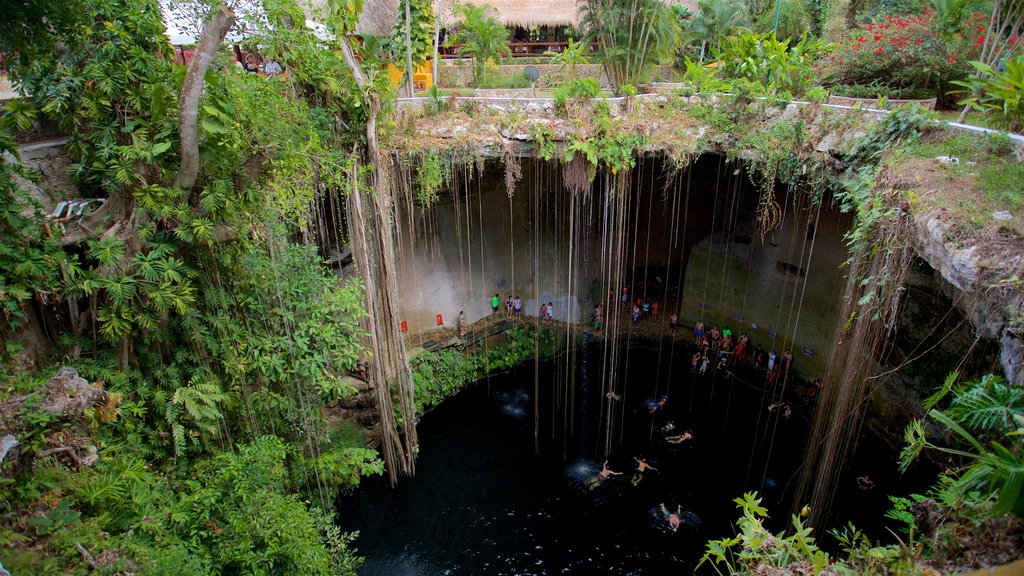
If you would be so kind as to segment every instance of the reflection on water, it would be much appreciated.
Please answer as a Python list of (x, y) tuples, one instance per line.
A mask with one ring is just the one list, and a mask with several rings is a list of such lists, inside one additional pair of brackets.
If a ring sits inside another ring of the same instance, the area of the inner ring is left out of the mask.
[[(415, 478), (403, 479), (394, 491), (383, 477), (367, 480), (357, 493), (339, 499), (339, 522), (343, 529), (361, 531), (355, 546), (367, 560), (361, 573), (369, 576), (420, 575), (603, 575), (692, 573), (708, 539), (730, 535), (736, 511), (732, 499), (751, 489), (764, 490), (762, 478), (771, 476), (775, 497), (767, 504), (780, 511), (778, 478), (792, 476), (805, 424), (797, 418), (777, 422), (771, 466), (766, 466), (770, 437), (756, 429), (766, 430), (768, 400), (760, 389), (715, 373), (705, 378), (667, 369), (668, 356), (637, 349), (630, 353), (631, 372), (620, 409), (623, 436), (608, 460), (608, 469), (621, 474), (600, 479), (603, 459), (595, 453), (603, 433), (598, 420), (603, 393), (599, 382), (592, 382), (587, 393), (580, 384), (574, 397), (564, 394), (565, 366), (542, 366), (540, 385), (540, 455), (534, 455), (533, 366), (468, 390), (425, 416), (420, 426), (421, 449)], [(671, 444), (665, 438), (692, 428), (694, 440)], [(638, 473), (636, 457), (643, 457), (653, 469)], [(666, 511), (677, 515), (680, 526), (673, 532)], [(668, 398), (653, 414), (649, 401)], [(563, 433), (564, 422), (573, 422), (568, 439)], [(591, 358), (590, 374), (600, 362)]]

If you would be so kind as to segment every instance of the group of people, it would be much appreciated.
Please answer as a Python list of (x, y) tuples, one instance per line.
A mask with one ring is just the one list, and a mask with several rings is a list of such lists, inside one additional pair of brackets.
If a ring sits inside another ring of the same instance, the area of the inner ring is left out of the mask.
[(283, 68), (277, 61), (272, 58), (266, 60), (262, 66), (262, 71), (256, 56), (252, 53), (248, 53), (240, 63), (244, 72), (255, 73), (262, 73), (267, 76), (275, 76), (283, 73)]
[[(637, 456), (633, 458), (636, 467), (630, 481), (633, 486), (638, 486), (643, 479), (646, 472), (658, 472), (657, 468), (653, 466), (642, 456)], [(681, 434), (673, 434), (675, 427), (671, 419), (661, 428), (665, 441), (674, 444), (679, 444), (693, 439), (693, 432), (688, 430)], [(659, 507), (662, 516), (668, 524), (670, 530), (677, 532), (681, 524), (682, 509), (678, 505), (675, 512), (670, 512), (662, 502)], [(623, 472), (616, 471), (609, 467), (608, 461), (606, 459), (591, 486), (591, 490), (615, 476), (622, 476)]]
[[(509, 295), (504, 302), (507, 318), (514, 318), (521, 315), (523, 306), (521, 298), (518, 296)], [(539, 311), (539, 318), (543, 320), (554, 320), (554, 307), (553, 302), (549, 302), (545, 305), (542, 301)], [(491, 300), (492, 315), (496, 315), (499, 311), (501, 306), (501, 301), (499, 293), (495, 293)]]
[(712, 366), (719, 371), (733, 365), (748, 364), (759, 370), (763, 367), (767, 370), (768, 383), (773, 383), (789, 378), (793, 367), (793, 353), (786, 349), (779, 358), (774, 351), (765, 351), (759, 344), (749, 351), (750, 342), (747, 334), (734, 335), (729, 328), (721, 330), (713, 326), (705, 332), (704, 322), (698, 320), (695, 324), (693, 332), (697, 350), (691, 358), (691, 372), (705, 375)]

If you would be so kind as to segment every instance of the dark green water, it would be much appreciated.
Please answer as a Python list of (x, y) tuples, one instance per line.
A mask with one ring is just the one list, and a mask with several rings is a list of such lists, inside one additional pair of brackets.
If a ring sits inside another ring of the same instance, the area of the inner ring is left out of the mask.
[[(421, 444), (416, 477), (404, 480), (392, 491), (383, 477), (367, 481), (359, 491), (339, 501), (342, 528), (361, 531), (356, 545), (366, 560), (362, 575), (692, 574), (708, 539), (730, 536), (737, 512), (732, 500), (748, 490), (758, 490), (776, 519), (787, 517), (812, 403), (794, 401), (795, 414), (788, 420), (766, 410), (772, 393), (763, 374), (749, 367), (731, 375), (723, 371), (701, 376), (690, 373), (688, 351), (679, 346), (674, 361), (670, 350), (633, 346), (623, 367), (627, 382), (622, 401), (621, 440), (616, 432), (609, 466), (625, 474), (603, 482), (594, 482), (602, 462), (597, 452), (605, 431), (599, 417), (601, 402), (601, 347), (590, 346), (585, 377), (581, 355), (577, 358), (575, 393), (570, 412), (555, 397), (569, 367), (566, 360), (541, 364), (541, 450), (534, 455), (533, 366), (483, 382), (449, 400), (424, 417), (419, 427)], [(840, 500), (853, 508), (876, 507), (884, 495), (854, 491)], [(669, 444), (660, 429), (672, 420), (678, 433), (692, 428), (695, 440), (679, 445)], [(682, 528), (673, 533), (659, 507), (663, 502), (669, 509), (682, 508)], [(658, 471), (645, 473), (634, 486), (635, 457), (643, 457)], [(650, 414), (649, 403), (666, 395), (665, 408)], [(781, 530), (782, 524), (773, 518), (771, 526)]]

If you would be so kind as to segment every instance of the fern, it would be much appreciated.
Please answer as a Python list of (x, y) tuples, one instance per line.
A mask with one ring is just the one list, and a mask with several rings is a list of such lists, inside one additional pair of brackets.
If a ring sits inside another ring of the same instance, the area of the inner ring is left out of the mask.
[(1004, 379), (998, 376), (987, 375), (968, 388), (957, 393), (947, 412), (954, 419), (965, 424), (982, 435), (1003, 435), (1015, 429), (1015, 416), (1024, 415), (1024, 389), (1008, 385)]

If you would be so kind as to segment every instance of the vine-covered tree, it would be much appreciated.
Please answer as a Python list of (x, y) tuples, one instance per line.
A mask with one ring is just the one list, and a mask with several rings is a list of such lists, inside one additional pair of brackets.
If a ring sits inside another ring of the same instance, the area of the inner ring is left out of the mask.
[(670, 8), (660, 0), (588, 0), (581, 5), (581, 25), (587, 32), (586, 41), (600, 43), (604, 65), (610, 81), (616, 86), (635, 85), (643, 80), (650, 66), (662, 63), (671, 58), (680, 36), (679, 23)]

